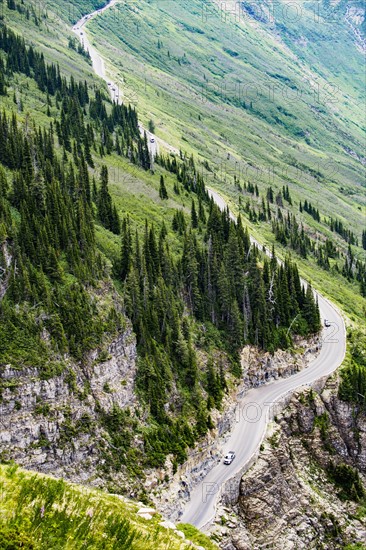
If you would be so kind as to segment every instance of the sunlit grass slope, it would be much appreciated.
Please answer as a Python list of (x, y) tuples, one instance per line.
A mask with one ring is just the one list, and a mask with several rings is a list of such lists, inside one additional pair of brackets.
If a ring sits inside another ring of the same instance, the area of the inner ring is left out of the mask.
[[(109, 494), (68, 483), (63, 480), (19, 469), (15, 466), (2, 466), (0, 468), (0, 548), (18, 548), (43, 550), (58, 549), (89, 549), (150, 550), (154, 549), (165, 550), (181, 550), (192, 547), (172, 530), (161, 526), (162, 518), (157, 514), (148, 520), (141, 517), (136, 513), (143, 506), (118, 496)], [(217, 547), (209, 538), (190, 527), (189, 534), (191, 541), (197, 539), (202, 547), (208, 550), (213, 550)]]

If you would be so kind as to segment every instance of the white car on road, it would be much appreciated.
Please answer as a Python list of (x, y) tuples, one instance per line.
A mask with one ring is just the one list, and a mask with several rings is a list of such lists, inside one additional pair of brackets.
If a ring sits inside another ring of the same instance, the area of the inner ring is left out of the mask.
[(235, 452), (233, 451), (231, 451), (227, 453), (224, 458), (224, 464), (226, 465), (230, 465), (233, 461), (235, 457)]

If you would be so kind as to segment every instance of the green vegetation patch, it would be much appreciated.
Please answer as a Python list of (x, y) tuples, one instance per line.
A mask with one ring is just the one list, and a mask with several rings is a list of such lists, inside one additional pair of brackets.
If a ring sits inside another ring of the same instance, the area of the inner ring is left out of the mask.
[(359, 330), (348, 330), (348, 348), (345, 362), (341, 372), (341, 381), (338, 394), (340, 399), (357, 405), (358, 411), (366, 411), (366, 332)]
[[(176, 550), (188, 547), (175, 533), (160, 526), (161, 517), (157, 515), (148, 521), (140, 518), (136, 514), (138, 507), (131, 502), (113, 495), (71, 484), (61, 480), (20, 470), (17, 466), (4, 466), (0, 467), (0, 504), (1, 508), (0, 531), (0, 548), (7, 550), (22, 548), (29, 550), (69, 549), (148, 550), (154, 548)], [(187, 535), (191, 532), (204, 548), (212, 550), (217, 548), (208, 538), (198, 533), (194, 528), (189, 528)]]

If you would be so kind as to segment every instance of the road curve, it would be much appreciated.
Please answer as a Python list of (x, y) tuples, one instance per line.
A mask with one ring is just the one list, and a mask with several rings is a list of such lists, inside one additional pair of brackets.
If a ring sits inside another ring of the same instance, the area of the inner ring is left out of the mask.
[[(279, 380), (267, 385), (252, 389), (243, 397), (238, 399), (238, 406), (235, 426), (223, 449), (223, 455), (230, 450), (235, 450), (236, 458), (230, 466), (225, 466), (221, 460), (192, 491), (190, 501), (186, 504), (181, 521), (193, 524), (200, 528), (206, 527), (215, 517), (215, 508), (222, 485), (239, 473), (243, 473), (257, 451), (264, 436), (267, 424), (273, 412), (274, 404), (287, 394), (302, 386), (308, 385), (320, 378), (330, 374), (343, 363), (346, 346), (346, 335), (344, 321), (339, 311), (325, 298), (317, 294), (322, 319), (326, 318), (331, 321), (331, 327), (323, 329), (321, 350), (317, 357), (302, 371), (286, 379)], [(107, 78), (104, 60), (89, 41), (85, 31), (85, 23), (114, 5), (119, 0), (111, 0), (106, 6), (83, 17), (74, 25), (73, 30), (90, 54), (95, 73), (107, 82), (112, 98), (118, 102), (122, 102), (119, 86)], [(151, 133), (147, 131), (150, 151), (154, 156), (158, 150), (158, 142), (171, 151), (177, 153), (176, 149), (162, 141)], [(227, 204), (215, 190), (207, 189), (210, 195), (221, 209), (227, 208)], [(251, 236), (251, 242), (261, 248), (263, 247)], [(140, 132), (144, 133), (144, 128), (140, 125)], [(230, 213), (231, 218), (235, 219), (234, 215)]]
[[(225, 466), (221, 460), (192, 491), (190, 496), (190, 500), (186, 505), (180, 521), (192, 524), (202, 529), (208, 526), (215, 516), (215, 508), (222, 486), (237, 474), (244, 473), (258, 449), (265, 434), (267, 423), (273, 415), (276, 404), (279, 400), (299, 387), (309, 385), (318, 379), (330, 374), (343, 363), (346, 347), (346, 332), (343, 318), (338, 309), (326, 299), (317, 293), (321, 317), (331, 321), (331, 327), (323, 329), (321, 341), (322, 343), (320, 352), (307, 368), (286, 379), (281, 379), (267, 385), (249, 390), (245, 396), (239, 399), (235, 425), (223, 449), (223, 455), (232, 449), (236, 454), (236, 458), (230, 466)], [(227, 204), (221, 196), (215, 191), (208, 189), (209, 194), (221, 209), (227, 208)], [(262, 248), (258, 242), (252, 238), (252, 243)], [(231, 217), (235, 219), (234, 215), (230, 213)]]

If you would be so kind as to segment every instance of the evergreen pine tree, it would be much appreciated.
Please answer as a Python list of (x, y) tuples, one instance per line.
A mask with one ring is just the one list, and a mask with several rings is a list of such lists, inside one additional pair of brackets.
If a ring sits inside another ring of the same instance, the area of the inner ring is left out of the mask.
[(116, 234), (120, 234), (120, 222), (118, 214), (116, 209), (112, 202), (112, 199), (108, 187), (108, 171), (107, 167), (103, 164), (101, 171), (101, 179), (100, 186), (97, 199), (98, 217), (103, 226)]
[(160, 176), (159, 196), (162, 200), (168, 199), (168, 195), (165, 184), (163, 175)]
[(192, 228), (197, 228), (198, 226), (198, 219), (195, 204), (194, 200), (192, 198), (191, 213), (191, 222)]

